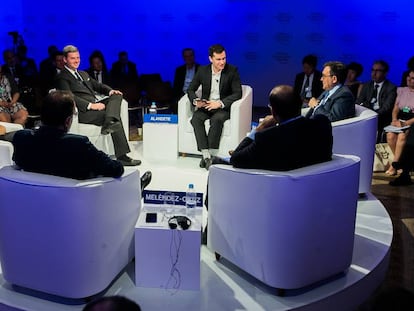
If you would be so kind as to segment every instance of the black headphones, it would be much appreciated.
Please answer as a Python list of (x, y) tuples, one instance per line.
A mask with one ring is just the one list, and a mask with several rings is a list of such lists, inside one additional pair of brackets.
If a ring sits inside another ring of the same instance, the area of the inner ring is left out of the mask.
[(171, 230), (172, 229), (176, 229), (179, 225), (182, 229), (183, 230), (187, 230), (191, 225), (191, 221), (188, 217), (184, 216), (173, 216), (168, 220), (168, 224)]

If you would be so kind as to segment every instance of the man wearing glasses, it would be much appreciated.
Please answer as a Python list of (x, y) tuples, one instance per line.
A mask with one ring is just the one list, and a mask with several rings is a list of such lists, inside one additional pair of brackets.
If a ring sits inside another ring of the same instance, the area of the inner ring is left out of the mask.
[(356, 103), (378, 112), (378, 128), (377, 143), (382, 142), (382, 134), (383, 128), (391, 123), (392, 115), (392, 111), (396, 98), (396, 86), (386, 79), (386, 76), (389, 70), (389, 64), (382, 60), (374, 61), (371, 71), (371, 81), (364, 83)]
[(324, 63), (324, 66), (321, 79), (324, 91), (317, 99), (313, 97), (309, 101), (309, 105), (310, 109), (306, 116), (308, 118), (313, 118), (317, 115), (324, 115), (332, 122), (356, 116), (355, 115), (355, 111), (354, 98), (352, 93), (347, 86), (343, 86), (347, 75), (346, 65), (341, 62), (335, 61)]

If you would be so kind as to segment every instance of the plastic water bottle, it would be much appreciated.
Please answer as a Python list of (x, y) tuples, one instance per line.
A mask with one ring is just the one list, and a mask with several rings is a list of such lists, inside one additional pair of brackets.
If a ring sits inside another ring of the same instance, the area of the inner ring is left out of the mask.
[(197, 197), (196, 199), (196, 193), (194, 187), (194, 185), (190, 183), (186, 192), (186, 205), (187, 215), (190, 216), (194, 216), (195, 210)]
[(157, 114), (157, 110), (156, 103), (154, 102), (152, 102), (150, 107), (149, 110), (149, 114)]

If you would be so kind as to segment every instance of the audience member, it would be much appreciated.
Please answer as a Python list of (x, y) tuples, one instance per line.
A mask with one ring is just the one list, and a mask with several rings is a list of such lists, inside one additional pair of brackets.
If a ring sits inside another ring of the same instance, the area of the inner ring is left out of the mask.
[(23, 125), (26, 123), (28, 115), (27, 109), (18, 101), (20, 96), (17, 85), (12, 77), (3, 71), (4, 69), (0, 67), (0, 121), (17, 123)]
[[(52, 91), (45, 98), (42, 106), (41, 115), (42, 126), (37, 130), (22, 130), (15, 132), (13, 140), (14, 151), (13, 158), (17, 166), (24, 170), (34, 172), (59, 176), (81, 180), (101, 176), (120, 178), (124, 171), (123, 164), (116, 160), (113, 160), (103, 152), (98, 150), (89, 140), (86, 136), (67, 133), (71, 125), (75, 106), (74, 95), (69, 91)], [(151, 179), (151, 172), (146, 172), (141, 179), (141, 186), (143, 190), (149, 183)]]
[(65, 62), (64, 64), (64, 57), (63, 52), (59, 51), (55, 51), (53, 57), (53, 62), (51, 66), (45, 66), (43, 70), (42, 72), (41, 70), (40, 76), (42, 92), (43, 97), (47, 95), (50, 89), (51, 90), (55, 85), (55, 80), (56, 76), (64, 69)]
[(410, 70), (413, 70), (414, 68), (414, 56), (411, 56), (407, 63), (407, 70), (403, 72), (401, 81), (400, 86), (403, 87), (407, 86), (407, 77), (409, 74)]
[(378, 60), (373, 63), (371, 71), (371, 76), (372, 80), (363, 84), (361, 91), (357, 100), (357, 103), (373, 110), (378, 113), (378, 126), (377, 143), (382, 142), (382, 134), (384, 126), (390, 124), (392, 112), (396, 97), (396, 86), (386, 79), (386, 76), (389, 70), (389, 64), (382, 60)]
[[(94, 124), (102, 127), (101, 134), (111, 134), (113, 140), (116, 158), (125, 166), (132, 166), (139, 165), (142, 161), (130, 159), (127, 155), (130, 151), (127, 139), (125, 135), (120, 117), (120, 113), (122, 97), (122, 92), (115, 90), (108, 86), (90, 78), (87, 72), (78, 70), (80, 63), (80, 54), (78, 49), (72, 45), (67, 45), (63, 51), (64, 55), (65, 67), (57, 76), (56, 81), (56, 88), (62, 90), (69, 90), (75, 95), (75, 101), (78, 111), (79, 122), (84, 123)], [(108, 95), (103, 99), (99, 99), (96, 94)]]
[(139, 305), (133, 301), (125, 297), (119, 296), (108, 296), (106, 297), (102, 297), (92, 301), (87, 304), (83, 309), (83, 311), (142, 311)]
[(281, 85), (273, 88), (269, 96), (271, 115), (266, 117), (239, 145), (232, 153), (230, 158), (230, 162), (233, 166), (241, 168), (252, 168), (285, 171), (294, 169), (330, 160), (332, 155), (332, 129), (329, 121), (324, 115), (316, 115), (311, 119), (307, 119), (301, 116), (301, 110), (302, 102), (300, 97), (291, 86)]
[(312, 97), (309, 102), (309, 106), (311, 108), (305, 117), (313, 117), (316, 115), (325, 115), (332, 122), (356, 116), (355, 115), (355, 100), (351, 92), (348, 87), (344, 86), (345, 79), (347, 74), (346, 67), (342, 62), (332, 61), (324, 64), (321, 80), (323, 85), (324, 92), (320, 95), (318, 99)]
[(351, 62), (351, 63), (347, 65), (347, 77), (345, 83), (345, 84), (351, 91), (355, 99), (358, 98), (359, 91), (362, 86), (362, 82), (356, 79), (362, 74), (363, 70), (363, 66), (360, 64), (355, 62)]
[(109, 73), (106, 67), (105, 65), (104, 67), (105, 62), (103, 56), (103, 54), (99, 51), (95, 51), (90, 55), (89, 60), (89, 64), (90, 66), (87, 70), (88, 74), (97, 81), (111, 86), (111, 83)]
[[(407, 87), (399, 87), (397, 90), (397, 96), (392, 113), (392, 118), (391, 125), (392, 125), (398, 128), (414, 125), (414, 70), (411, 70), (407, 78)], [(398, 163), (406, 142), (407, 136), (410, 130), (404, 130), (406, 131), (392, 132), (387, 132), (387, 141), (394, 154), (394, 161), (390, 167), (385, 173), (392, 176), (397, 175), (397, 170), (394, 166), (398, 166)]]
[[(200, 163), (200, 167), (208, 169), (211, 164), (211, 156), (217, 155), (224, 122), (230, 118), (230, 108), (233, 102), (241, 98), (242, 92), (240, 79), (237, 67), (231, 65), (226, 63), (226, 52), (223, 46), (217, 44), (211, 46), (208, 51), (209, 57), (211, 64), (199, 67), (187, 91), (190, 103), (195, 110), (192, 117), (191, 122), (194, 129), (198, 150), (202, 151), (202, 158)], [(201, 84), (202, 88), (202, 94), (201, 98), (197, 98), (195, 93)], [(210, 121), (210, 127), (207, 135), (204, 123), (208, 118)]]
[(12, 50), (8, 49), (7, 49), (3, 51), (3, 57), (4, 63), (2, 67), (3, 72), (13, 79), (18, 87), (23, 86), (23, 83), (19, 80), (23, 80), (23, 70), (19, 63), (18, 65), (17, 59), (15, 54)]
[(317, 63), (317, 57), (314, 55), (307, 55), (302, 59), (302, 64), (303, 72), (296, 75), (294, 85), (294, 89), (296, 93), (300, 95), (304, 103), (308, 103), (311, 97), (315, 97), (315, 98), (319, 97), (323, 90), (321, 82), (321, 72), (316, 69)]
[(57, 47), (54, 45), (50, 45), (48, 48), (48, 57), (44, 59), (40, 62), (39, 68), (39, 72), (41, 75), (42, 77), (42, 73), (51, 71), (55, 66), (54, 62), (55, 58), (55, 53), (59, 51)]
[(406, 136), (406, 142), (399, 158), (399, 162), (393, 162), (393, 168), (396, 170), (401, 170), (401, 174), (395, 179), (390, 181), (389, 184), (392, 186), (403, 186), (412, 185), (413, 183), (411, 179), (410, 173), (414, 168), (414, 131), (411, 129)]
[(174, 77), (173, 86), (175, 101), (178, 102), (183, 95), (187, 93), (187, 90), (197, 70), (198, 70), (199, 64), (195, 62), (195, 57), (193, 48), (184, 48), (182, 51), (182, 55), (184, 62), (184, 64), (176, 68)]
[(17, 59), (17, 63), (21, 66), (22, 70), (23, 78), (22, 76), (23, 82), (22, 80), (21, 86), (31, 87), (32, 88), (38, 85), (38, 72), (36, 63), (34, 59), (27, 56), (27, 50), (28, 52), (27, 46), (23, 45), (19, 45), (17, 48), (17, 51), (16, 55)]
[(113, 85), (114, 88), (118, 88), (122, 90), (124, 86), (133, 83), (137, 83), (138, 79), (138, 72), (136, 66), (136, 64), (129, 60), (127, 51), (121, 51), (118, 56), (118, 61), (114, 62), (110, 71), (110, 75), (112, 79)]

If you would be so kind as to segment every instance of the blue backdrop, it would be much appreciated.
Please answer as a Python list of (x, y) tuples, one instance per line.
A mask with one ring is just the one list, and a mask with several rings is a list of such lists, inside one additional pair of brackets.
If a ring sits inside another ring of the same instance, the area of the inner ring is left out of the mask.
[(363, 1), (359, 0), (333, 1), (328, 5), (327, 1), (315, 0), (311, 1), (295, 0), (286, 1), (270, 0), (256, 0), (164, 1), (160, 0), (142, 1), (114, 1), (52, 2), (44, 0), (3, 0), (0, 15), (0, 46), (1, 50), (13, 46), (8, 31), (19, 31), (29, 49), (29, 55), (39, 61), (47, 56), (47, 45), (54, 44), (61, 48), (68, 43), (80, 47), (83, 68), (88, 67), (88, 55), (95, 49), (102, 50), (109, 66), (116, 60), (118, 52), (122, 50), (128, 51), (130, 59), (136, 63), (139, 73), (150, 73), (159, 72), (165, 80), (172, 80), (175, 67), (182, 63), (181, 50), (185, 47), (194, 47), (197, 61), (202, 64), (208, 63), (207, 51), (209, 44), (222, 43), (227, 49), (228, 62), (238, 66), (243, 83), (251, 85), (254, 90), (254, 106), (267, 106), (267, 95), (274, 85), (283, 83), (292, 84), (296, 73), (301, 71), (301, 60), (304, 55), (314, 52), (319, 58), (319, 69), (327, 60), (358, 61), (364, 65), (363, 81), (369, 79), (371, 65), (374, 59), (385, 59), (391, 66), (389, 77), (392, 82), (399, 84), (408, 59), (414, 54), (411, 42), (414, 36), (412, 32), (412, 5), (409, 0), (382, 1)]

